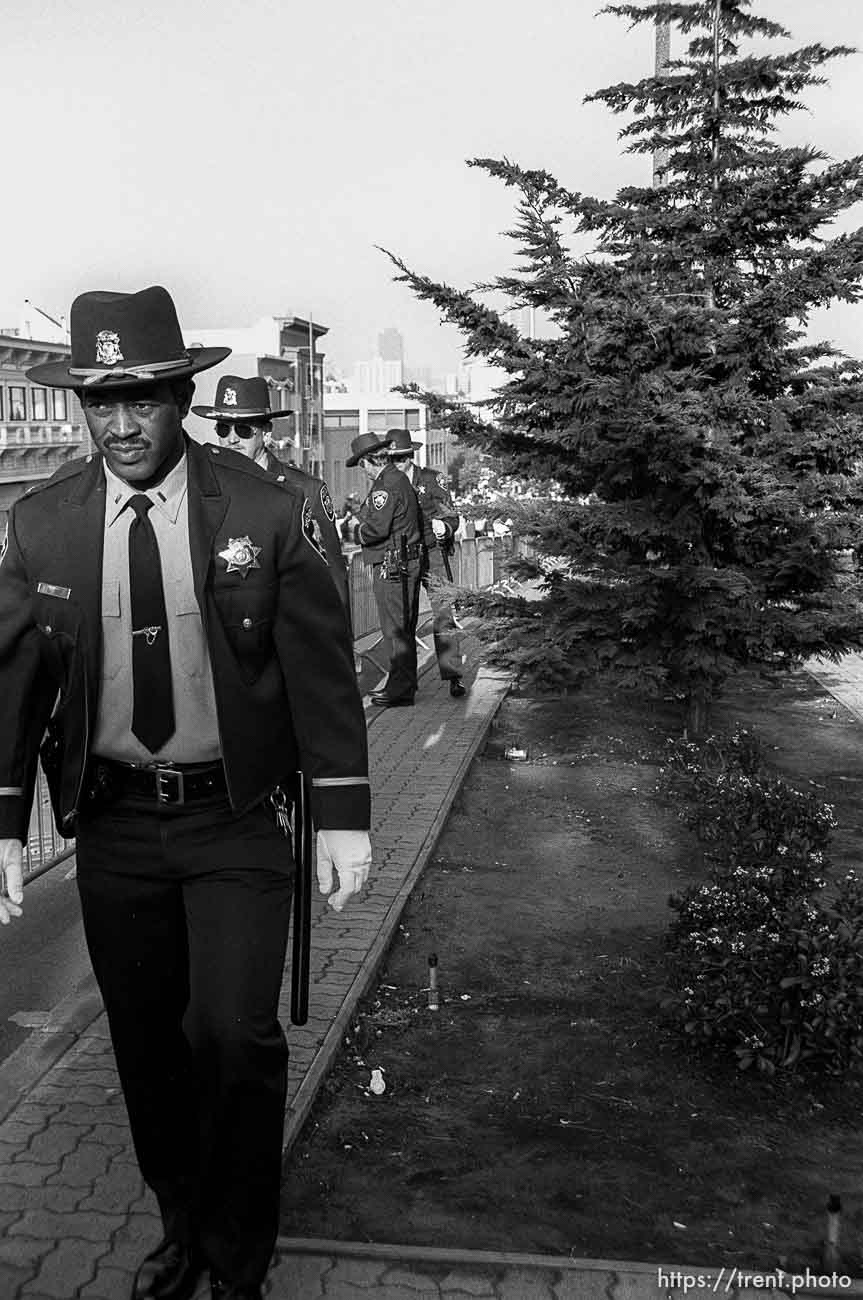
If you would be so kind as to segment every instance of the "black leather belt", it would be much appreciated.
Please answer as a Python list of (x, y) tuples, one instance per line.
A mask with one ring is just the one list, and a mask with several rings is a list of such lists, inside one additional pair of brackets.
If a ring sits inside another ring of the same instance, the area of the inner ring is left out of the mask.
[(151, 800), (158, 804), (175, 806), (197, 801), (227, 798), (227, 787), (222, 761), (202, 764), (157, 764), (142, 766), (96, 757), (91, 760), (88, 785), (91, 799), (129, 797)]

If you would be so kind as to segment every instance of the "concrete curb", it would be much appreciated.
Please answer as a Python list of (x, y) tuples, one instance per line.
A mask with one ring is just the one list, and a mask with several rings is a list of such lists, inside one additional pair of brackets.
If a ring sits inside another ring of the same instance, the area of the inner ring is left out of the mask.
[(483, 679), (502, 683), (500, 693), (483, 726), (474, 738), (453, 778), (413, 865), (382, 921), (377, 935), (364, 959), (356, 976), (319, 1049), (313, 1064), (306, 1074), (287, 1110), (283, 1136), (283, 1151), (287, 1151), (299, 1135), (319, 1089), (332, 1066), (359, 1002), (370, 986), (388, 950), (404, 907), (436, 844), (455, 798), (463, 783), (468, 769), (484, 741), (508, 690), (509, 677), (489, 672), (482, 672)]
[(0, 1124), (4, 1121), (45, 1074), (57, 1063), (103, 1012), (102, 1000), (94, 977), (91, 972), (77, 988), (53, 1007), (45, 1025), (32, 1031), (28, 1037), (0, 1066)]
[[(488, 1266), (555, 1269), (560, 1271), (577, 1270), (604, 1272), (625, 1270), (654, 1276), (659, 1265), (638, 1262), (597, 1260), (527, 1253), (379, 1243), (373, 1242), (357, 1242), (310, 1238), (293, 1238), (280, 1235), (277, 1239), (277, 1248), (280, 1252), (298, 1254), (347, 1255), (359, 1258), (395, 1260), (402, 1262), (424, 1262), (447, 1265)], [(688, 1266), (675, 1266), (688, 1271)]]

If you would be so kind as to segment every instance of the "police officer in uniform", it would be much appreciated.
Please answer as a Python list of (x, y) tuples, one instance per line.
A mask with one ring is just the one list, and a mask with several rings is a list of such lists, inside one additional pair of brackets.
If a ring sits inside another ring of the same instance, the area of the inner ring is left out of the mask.
[(202, 418), (213, 421), (220, 445), (245, 455), (271, 474), (289, 491), (301, 494), (309, 502), (313, 519), (330, 567), (330, 571), (342, 598), (345, 608), (349, 609), (347, 574), (333, 504), (326, 483), (296, 466), (279, 460), (266, 445), (266, 438), (272, 432), (272, 420), (292, 416), (291, 410), (271, 411), (269, 385), (264, 377), (243, 378), (225, 374), (219, 378), (213, 404), (193, 406), (192, 412)]
[(372, 487), (358, 514), (360, 521), (358, 531), (365, 564), (372, 568), (374, 592), (389, 670), (385, 686), (371, 696), (372, 703), (383, 707), (412, 706), (417, 688), (416, 627), (417, 623), (422, 546), (417, 497), (406, 477), (389, 460), (386, 454), (386, 441), (368, 432), (353, 440), (346, 466), (361, 465)]
[(422, 583), (427, 592), (433, 613), (433, 635), (436, 656), (441, 679), (448, 682), (452, 698), (461, 698), (467, 693), (461, 678), (462, 662), (459, 631), (455, 619), (452, 602), (452, 576), (448, 569), (448, 553), (459, 525), (459, 516), (443, 477), (431, 468), (417, 466), (413, 455), (422, 444), (412, 441), (409, 430), (396, 428), (387, 431), (387, 454), (395, 465), (406, 475), (417, 495), (421, 517), (423, 549)]
[(22, 915), (22, 842), (27, 833), (40, 749), (58, 828), (76, 839), (77, 879), (88, 947), (105, 1005), (137, 1157), (161, 1211), (164, 1237), (135, 1273), (132, 1300), (189, 1300), (207, 1266), (214, 1300), (259, 1300), (277, 1234), (288, 1047), (277, 1014), (291, 906), (293, 865), (284, 827), (285, 786), (299, 767), (310, 781), (319, 885), (337, 911), (361, 888), (369, 873), (369, 792), (365, 725), (343, 608), (308, 513), (248, 457), (188, 439), (181, 427), (195, 389), (190, 376), (224, 359), (226, 348), (186, 348), (168, 291), (157, 286), (136, 293), (84, 292), (71, 306), (71, 357), (29, 370), (34, 382), (77, 390), (98, 454), (71, 462), (12, 506), (0, 568), (0, 905), (0, 926)]

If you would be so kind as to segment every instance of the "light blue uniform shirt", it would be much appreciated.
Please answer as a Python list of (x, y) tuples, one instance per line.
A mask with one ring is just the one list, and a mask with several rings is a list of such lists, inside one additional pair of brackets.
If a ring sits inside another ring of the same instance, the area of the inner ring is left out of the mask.
[(93, 754), (118, 761), (142, 763), (185, 763), (218, 760), (220, 753), (211, 663), (193, 585), (188, 526), (187, 464), (185, 455), (161, 483), (145, 492), (155, 504), (148, 514), (159, 546), (167, 615), (176, 730), (163, 747), (153, 755), (131, 732), (133, 704), (132, 647), (128, 550), (128, 532), (135, 515), (126, 503), (140, 490), (116, 476), (103, 461), (107, 491), (103, 549), (102, 607), (102, 677), (93, 748)]

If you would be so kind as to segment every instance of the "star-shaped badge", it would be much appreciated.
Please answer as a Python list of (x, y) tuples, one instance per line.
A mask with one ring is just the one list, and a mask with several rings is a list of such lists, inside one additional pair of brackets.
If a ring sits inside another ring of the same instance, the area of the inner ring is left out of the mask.
[(230, 538), (228, 546), (223, 550), (218, 552), (218, 556), (227, 562), (227, 573), (239, 572), (241, 577), (245, 580), (250, 569), (257, 569), (261, 567), (257, 558), (262, 548), (254, 545), (248, 535), (240, 538)]

